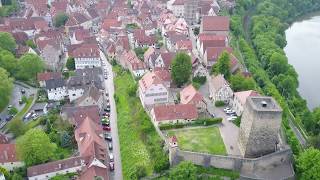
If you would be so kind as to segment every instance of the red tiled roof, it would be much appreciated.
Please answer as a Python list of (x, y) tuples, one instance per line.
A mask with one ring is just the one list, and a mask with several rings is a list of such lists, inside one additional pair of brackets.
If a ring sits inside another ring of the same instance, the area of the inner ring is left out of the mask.
[(184, 3), (184, 0), (175, 0), (172, 5), (184, 5), (185, 1)]
[(172, 78), (171, 80), (171, 74), (167, 69), (161, 68), (156, 68), (155, 67), (154, 72), (162, 81), (171, 82)]
[(203, 97), (192, 85), (191, 83), (190, 85), (186, 87), (180, 92), (180, 97), (182, 105), (183, 104), (195, 104), (201, 102), (203, 99)]
[(38, 73), (37, 76), (37, 80), (40, 81), (46, 81), (50, 79), (57, 79), (62, 78), (62, 74), (59, 72), (45, 72), (43, 73)]
[(38, 176), (39, 175), (46, 174), (63, 170), (76, 167), (82, 166), (86, 165), (83, 163), (85, 163), (83, 158), (79, 156), (75, 157), (73, 157), (66, 159), (55, 161), (47, 163), (29, 167), (27, 170), (27, 173), (28, 177)]
[(232, 53), (232, 48), (228, 47), (209, 47), (206, 49), (207, 55), (207, 61), (216, 61), (218, 59), (222, 52), (226, 51), (230, 53)]
[(69, 55), (75, 58), (99, 58), (100, 56), (100, 52), (97, 44), (81, 44), (80, 46), (75, 48), (73, 51), (67, 53), (71, 54)]
[(225, 16), (204, 16), (202, 20), (203, 31), (229, 31), (229, 17)]
[(174, 52), (165, 52), (167, 53), (162, 53), (160, 54), (164, 62), (165, 68), (169, 69), (169, 67), (170, 67), (173, 60), (176, 55), (176, 53)]
[(96, 105), (92, 105), (94, 106), (89, 106), (71, 107), (66, 107), (63, 109), (63, 113), (66, 113), (67, 117), (71, 122), (71, 124), (73, 124), (77, 126), (81, 126), (80, 125), (86, 117), (90, 117), (94, 122), (99, 123), (100, 121), (99, 111), (99, 107)]
[(155, 120), (158, 121), (172, 120), (176, 120), (183, 119), (183, 120), (188, 119), (197, 119), (198, 117), (197, 108), (192, 104), (179, 104), (175, 105), (162, 105), (154, 107)]
[(143, 92), (144, 92), (152, 86), (152, 85), (156, 85), (161, 84), (163, 83), (161, 79), (153, 72), (147, 72), (139, 81), (139, 86)]
[(115, 18), (113, 19), (105, 19), (102, 24), (102, 28), (107, 31), (112, 27), (120, 27), (121, 25), (121, 23)]
[(14, 162), (18, 162), (19, 161), (17, 156), (16, 153), (16, 145), (14, 144), (0, 144), (0, 163)]

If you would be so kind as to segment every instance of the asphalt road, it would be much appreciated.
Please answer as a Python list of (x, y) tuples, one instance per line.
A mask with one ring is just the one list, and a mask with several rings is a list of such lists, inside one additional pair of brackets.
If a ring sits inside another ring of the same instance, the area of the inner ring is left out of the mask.
[[(19, 104), (19, 100), (24, 96), (28, 97), (33, 94), (35, 95), (36, 93), (36, 89), (27, 85), (19, 85), (23, 83), (16, 84), (18, 83), (15, 83), (14, 86), (14, 88), (11, 95), (10, 101), (8, 105), (12, 105), (14, 107), (18, 109), (18, 111), (21, 111), (25, 104)], [(4, 121), (8, 114), (8, 108), (5, 108), (0, 114), (1, 121), (0, 122), (0, 127), (2, 127), (8, 122)], [(21, 93), (21, 89), (23, 89), (25, 90), (25, 94), (23, 94)]]
[(105, 64), (106, 65), (102, 68), (106, 68), (108, 73), (108, 78), (105, 82), (106, 90), (109, 94), (109, 99), (111, 112), (110, 113), (110, 118), (111, 134), (112, 138), (113, 148), (112, 152), (114, 156), (114, 165), (115, 169), (113, 173), (111, 175), (111, 179), (118, 180), (122, 180), (123, 178), (122, 173), (122, 169), (120, 151), (120, 146), (118, 134), (117, 121), (117, 116), (116, 107), (114, 99), (114, 90), (113, 75), (112, 68), (111, 64), (107, 61), (107, 59), (102, 51), (100, 51), (100, 53), (102, 60)]

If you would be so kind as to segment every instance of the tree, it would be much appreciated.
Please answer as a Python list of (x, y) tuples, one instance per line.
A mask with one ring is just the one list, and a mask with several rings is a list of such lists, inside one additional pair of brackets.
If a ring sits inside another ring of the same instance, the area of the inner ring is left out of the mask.
[(10, 74), (10, 75), (14, 75), (17, 70), (17, 60), (11, 52), (6, 50), (1, 50), (0, 53), (0, 67), (1, 67), (7, 70)]
[(9, 51), (14, 52), (15, 48), (16, 48), (16, 44), (15, 40), (11, 34), (6, 32), (0, 32), (0, 47), (4, 49)]
[(75, 70), (75, 61), (73, 57), (70, 57), (67, 59), (66, 66), (68, 69), (69, 70)]
[(36, 47), (36, 44), (32, 41), (34, 40), (28, 39), (30, 40), (25, 41), (25, 44), (29, 47), (33, 49), (37, 48)]
[(288, 64), (286, 56), (277, 52), (274, 52), (271, 57), (270, 60), (268, 71), (272, 76), (278, 75), (286, 72), (288, 68)]
[(233, 76), (232, 75), (230, 81), (232, 89), (234, 90), (232, 91), (240, 91), (253, 90), (255, 87), (255, 81), (251, 78), (247, 78), (241, 75), (241, 74), (237, 74)]
[(3, 108), (7, 107), (6, 106), (9, 102), (11, 95), (11, 93), (13, 89), (13, 81), (9, 76), (6, 70), (0, 67), (0, 80), (1, 78), (0, 85), (0, 112)]
[(196, 180), (197, 173), (197, 169), (194, 164), (190, 163), (192, 162), (185, 161), (183, 162), (182, 162), (171, 170), (169, 174), (169, 179), (172, 180), (187, 180), (185, 179), (192, 180)]
[(200, 29), (199, 27), (195, 27), (193, 30), (195, 36), (199, 35)]
[(42, 72), (44, 68), (44, 64), (41, 58), (37, 55), (28, 53), (29, 54), (26, 54), (21, 57), (20, 58), (18, 62), (18, 67), (19, 69), (16, 75), (17, 78), (23, 80), (34, 80), (36, 77), (37, 73)]
[(299, 179), (303, 180), (320, 179), (320, 151), (316, 149), (312, 148), (310, 148), (306, 150), (299, 155), (296, 162), (298, 173), (299, 171), (300, 177)]
[(10, 178), (13, 180), (23, 180), (23, 178), (20, 174), (14, 173), (12, 177)]
[(12, 134), (16, 137), (20, 136), (24, 134), (26, 130), (26, 128), (22, 120), (18, 118), (14, 118), (16, 119), (11, 120), (8, 126), (9, 132), (14, 133)]
[(69, 18), (67, 14), (63, 13), (58, 13), (54, 18), (54, 25), (55, 27), (59, 27), (64, 26), (67, 21)]
[(228, 52), (224, 51), (225, 52), (222, 52), (218, 59), (216, 64), (212, 67), (212, 73), (216, 74), (220, 74), (224, 75), (224, 79), (225, 77), (228, 81), (231, 75), (230, 68), (231, 65), (230, 56)]
[(180, 87), (187, 82), (190, 78), (192, 71), (192, 67), (191, 58), (188, 54), (181, 52), (183, 53), (177, 53), (177, 54), (173, 60), (172, 64), (172, 68), (171, 73), (173, 80), (177, 85), (179, 87)]
[(17, 139), (16, 145), (17, 147), (17, 153), (20, 158), (25, 162), (26, 166), (30, 166), (43, 163), (46, 162), (52, 158), (57, 148), (57, 144), (51, 143), (49, 137), (40, 129), (32, 129), (28, 131), (27, 130), (26, 134)]
[(9, 177), (9, 173), (8, 173), (7, 169), (1, 166), (0, 167), (0, 171), (7, 179)]

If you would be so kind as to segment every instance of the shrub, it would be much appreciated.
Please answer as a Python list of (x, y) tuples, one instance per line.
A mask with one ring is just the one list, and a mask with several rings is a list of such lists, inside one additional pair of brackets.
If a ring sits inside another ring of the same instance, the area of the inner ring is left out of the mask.
[(203, 119), (198, 119), (194, 121), (187, 123), (183, 123), (167, 124), (163, 124), (159, 125), (159, 129), (162, 130), (177, 129), (189, 126), (207, 126), (220, 123), (222, 122), (222, 118), (201, 118)]
[(221, 107), (225, 105), (225, 102), (223, 101), (215, 101), (215, 106), (217, 107)]
[(195, 82), (196, 82), (202, 85), (206, 82), (206, 76), (197, 76), (193, 77), (192, 81)]

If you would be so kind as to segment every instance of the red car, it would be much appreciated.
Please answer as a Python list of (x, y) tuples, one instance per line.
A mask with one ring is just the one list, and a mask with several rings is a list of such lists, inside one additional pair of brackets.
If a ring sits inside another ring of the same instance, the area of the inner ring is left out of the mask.
[(108, 126), (103, 126), (103, 128), (102, 126), (103, 130), (107, 131), (111, 131), (111, 128)]
[(109, 164), (110, 171), (114, 171), (114, 164), (115, 163), (111, 162)]

